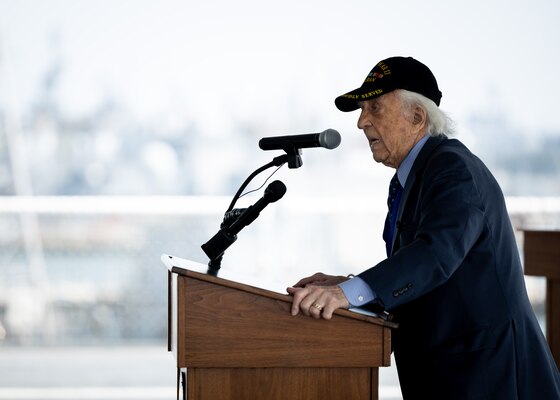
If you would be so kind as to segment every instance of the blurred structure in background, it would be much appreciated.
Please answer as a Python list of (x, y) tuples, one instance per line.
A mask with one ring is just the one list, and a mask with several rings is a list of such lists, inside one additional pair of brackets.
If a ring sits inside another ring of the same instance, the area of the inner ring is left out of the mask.
[[(381, 261), (385, 250), (380, 236), (390, 172), (374, 164), (362, 134), (356, 127), (357, 116), (337, 112), (332, 101), (345, 88), (358, 84), (351, 78), (371, 70), (372, 62), (392, 55), (411, 55), (426, 63), (434, 72), (444, 93), (441, 107), (457, 121), (459, 136), (493, 171), (506, 195), (513, 224), (518, 228), (560, 228), (560, 124), (556, 110), (560, 57), (558, 53), (560, 6), (551, 0), (511, 2), (472, 2), (463, 6), (439, 1), (429, 5), (412, 1), (379, 6), (368, 1), (319, 3), (288, 0), (270, 7), (254, 0), (189, 2), (175, 1), (0, 1), (0, 349), (15, 359), (28, 348), (158, 346), (165, 352), (166, 326), (166, 272), (159, 259), (162, 252), (207, 263), (200, 246), (215, 233), (234, 193), (249, 173), (278, 155), (260, 151), (257, 144), (261, 137), (318, 132), (332, 127), (342, 134), (342, 145), (335, 150), (310, 149), (303, 154), (303, 169), (281, 169), (274, 175), (288, 186), (283, 200), (265, 210), (257, 221), (240, 233), (238, 241), (226, 252), (222, 266), (286, 286), (317, 270), (346, 275)], [(0, 372), (0, 384), (28, 386), (28, 370), (7, 365)], [(527, 278), (531, 300), (543, 324), (544, 283), (539, 278)], [(239, 206), (252, 204), (260, 192), (240, 200)], [(94, 385), (113, 385), (109, 372)], [(251, 184), (253, 190), (266, 180), (266, 174)], [(15, 393), (0, 391), (0, 398), (14, 398)], [(18, 398), (35, 399), (31, 393), (18, 394)], [(495, 30), (496, 20), (503, 21), (504, 29)], [(392, 25), (398, 14), (399, 27)]]
[[(160, 262), (160, 253), (172, 254), (204, 263), (208, 261), (199, 246), (215, 233), (224, 210), (229, 202), (229, 197), (7, 197), (0, 199), (0, 317), (0, 345), (87, 345), (164, 343), (166, 338), (167, 276)], [(239, 234), (239, 240), (226, 253), (222, 267), (286, 286), (296, 281), (302, 270), (313, 271), (320, 268), (345, 275), (360, 267), (373, 264), (383, 256), (383, 249), (371, 226), (382, 226), (384, 213), (372, 210), (366, 198), (324, 197), (319, 205), (316, 198), (294, 197), (265, 210), (259, 220)], [(507, 198), (514, 226), (541, 226), (553, 223), (560, 227), (560, 205), (555, 198)], [(531, 299), (542, 324), (544, 292), (538, 278), (528, 278)], [(26, 232), (23, 221), (33, 215), (37, 228)], [(38, 240), (42, 245), (35, 247), (26, 244)], [(522, 250), (523, 236), (518, 233), (519, 245)], [(340, 205), (355, 204), (351, 211)], [(28, 238), (35, 233), (39, 233), (39, 238)], [(372, 200), (381, 203), (383, 198)]]

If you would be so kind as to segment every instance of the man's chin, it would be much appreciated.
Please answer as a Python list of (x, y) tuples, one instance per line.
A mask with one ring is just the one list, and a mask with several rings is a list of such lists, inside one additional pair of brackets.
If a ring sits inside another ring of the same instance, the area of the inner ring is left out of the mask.
[(375, 161), (378, 163), (380, 163), (387, 167), (392, 168), (397, 168), (389, 159), (385, 158), (381, 159), (374, 157), (374, 161)]
[(383, 157), (374, 153), (373, 152), (372, 156), (374, 160), (376, 163), (380, 163), (386, 166), (390, 166), (386, 163), (388, 162), (388, 158), (387, 157)]

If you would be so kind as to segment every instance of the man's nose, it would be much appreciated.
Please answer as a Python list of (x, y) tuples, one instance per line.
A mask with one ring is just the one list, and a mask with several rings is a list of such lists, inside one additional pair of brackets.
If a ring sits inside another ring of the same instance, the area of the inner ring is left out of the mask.
[(358, 119), (357, 125), (358, 129), (363, 129), (370, 125), (370, 124), (367, 117), (367, 113), (366, 113), (362, 110)]

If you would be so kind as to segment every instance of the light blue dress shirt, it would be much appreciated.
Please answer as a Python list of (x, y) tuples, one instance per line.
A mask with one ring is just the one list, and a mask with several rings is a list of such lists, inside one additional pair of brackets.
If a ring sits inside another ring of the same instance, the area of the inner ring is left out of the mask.
[[(370, 287), (360, 277), (354, 277), (338, 285), (343, 291), (347, 299), (352, 307), (360, 307), (372, 301), (377, 297)], [(419, 153), (430, 136), (427, 133), (423, 138), (419, 140), (409, 152), (402, 162), (397, 170), (397, 177), (402, 187), (404, 188), (412, 167)]]

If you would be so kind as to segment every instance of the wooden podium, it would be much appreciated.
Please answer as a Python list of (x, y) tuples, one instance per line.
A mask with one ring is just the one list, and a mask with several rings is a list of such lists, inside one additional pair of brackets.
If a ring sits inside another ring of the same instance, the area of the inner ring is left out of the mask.
[[(291, 297), (276, 292), (191, 270), (184, 260), (164, 255), (162, 259), (168, 268), (168, 350), (174, 352), (178, 370), (178, 377), (187, 375), (182, 387), (183, 397), (192, 400), (299, 399), (303, 400), (354, 399), (378, 399), (378, 367), (390, 365), (391, 341), (391, 329), (397, 325), (379, 318), (345, 310), (337, 310), (330, 321), (298, 315), (294, 317), (290, 315)], [(180, 393), (178, 380), (177, 398)]]
[(543, 276), (546, 277), (546, 301), (545, 305), (546, 321), (546, 337), (557, 365), (560, 369), (560, 231), (547, 230), (524, 230), (524, 243), (525, 275)]

